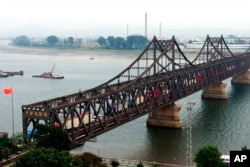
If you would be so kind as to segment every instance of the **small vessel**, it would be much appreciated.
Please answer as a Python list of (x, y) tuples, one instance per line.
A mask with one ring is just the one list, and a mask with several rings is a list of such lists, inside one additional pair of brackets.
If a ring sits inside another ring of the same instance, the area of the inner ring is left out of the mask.
[(8, 75), (7, 73), (0, 70), (0, 78), (4, 78), (9, 76)]
[(51, 71), (52, 72), (46, 72), (40, 75), (34, 75), (31, 77), (41, 78), (45, 78), (58, 79), (62, 79), (65, 77), (61, 75), (56, 74), (58, 75), (53, 75), (54, 67), (55, 69), (55, 63)]
[(9, 72), (4, 72), (7, 73), (8, 76), (21, 75), (25, 74), (24, 73), (21, 69), (21, 71)]

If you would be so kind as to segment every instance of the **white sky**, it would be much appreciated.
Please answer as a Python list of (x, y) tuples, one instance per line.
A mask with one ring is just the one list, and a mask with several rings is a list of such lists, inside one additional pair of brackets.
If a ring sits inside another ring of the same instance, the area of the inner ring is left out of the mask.
[[(0, 36), (11, 35), (31, 35), (38, 36), (56, 34), (87, 36), (101, 36), (110, 35), (125, 36), (127, 31), (128, 24), (128, 34), (140, 34), (144, 35), (145, 19), (145, 13), (147, 13), (148, 21), (148, 34), (153, 34), (158, 35), (160, 22), (162, 26), (162, 35), (177, 35), (182, 30), (188, 32), (191, 28), (200, 29), (206, 29), (206, 34), (210, 34), (209, 30), (217, 30), (221, 34), (225, 33), (220, 31), (227, 30), (229, 34), (234, 31), (241, 32), (241, 34), (250, 34), (250, 0), (1, 0), (0, 5)], [(180, 30), (175, 32), (175, 29)], [(171, 32), (177, 34), (170, 34)]]

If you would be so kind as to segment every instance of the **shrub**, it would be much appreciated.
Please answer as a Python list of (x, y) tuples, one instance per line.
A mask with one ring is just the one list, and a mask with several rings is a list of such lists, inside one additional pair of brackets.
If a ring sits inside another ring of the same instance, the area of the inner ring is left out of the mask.
[(81, 160), (86, 167), (94, 166), (98, 166), (98, 167), (102, 166), (104, 167), (102, 163), (102, 159), (94, 154), (87, 152), (85, 153), (76, 155), (75, 157)]
[(137, 164), (137, 167), (143, 167), (143, 164), (141, 162), (141, 160), (139, 164)]
[(115, 159), (113, 159), (111, 163), (112, 167), (116, 167), (119, 166), (119, 161)]

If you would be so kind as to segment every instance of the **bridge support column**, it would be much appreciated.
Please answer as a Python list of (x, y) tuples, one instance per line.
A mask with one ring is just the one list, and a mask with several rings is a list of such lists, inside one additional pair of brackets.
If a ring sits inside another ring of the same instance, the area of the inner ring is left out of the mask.
[(173, 105), (167, 106), (157, 111), (156, 111), (149, 113), (147, 121), (147, 125), (150, 126), (164, 127), (171, 128), (180, 128), (182, 127), (182, 123), (180, 120), (180, 113), (181, 105), (175, 104), (171, 104)]
[(241, 73), (232, 77), (231, 83), (236, 84), (250, 84), (250, 71), (246, 71), (246, 72)]
[(226, 83), (220, 83), (213, 85), (209, 86), (204, 89), (203, 88), (202, 94), (202, 98), (209, 99), (227, 99), (228, 97), (227, 93), (225, 89), (227, 85)]

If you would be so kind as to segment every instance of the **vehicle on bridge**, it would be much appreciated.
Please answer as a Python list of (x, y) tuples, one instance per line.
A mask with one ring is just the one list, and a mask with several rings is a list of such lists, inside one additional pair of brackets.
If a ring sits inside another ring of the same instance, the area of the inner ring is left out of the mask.
[[(22, 106), (23, 126), (23, 131), (26, 135), (28, 130), (32, 128), (32, 134), (35, 130), (35, 125), (42, 121), (46, 124), (63, 128), (68, 134), (71, 141), (71, 147), (83, 144), (88, 140), (128, 122), (150, 113), (171, 105), (176, 101), (186, 97), (211, 85), (217, 84), (228, 78), (246, 71), (250, 68), (250, 52), (234, 55), (228, 48), (223, 38), (211, 38), (208, 36), (200, 52), (193, 60), (189, 60), (183, 53), (174, 37), (169, 40), (158, 40), (155, 38), (150, 42), (146, 48), (131, 65), (114, 77), (106, 82), (90, 89), (72, 94), (38, 102)], [(38, 77), (45, 77), (51, 78), (54, 67), (52, 71)], [(27, 140), (33, 140), (31, 135)]]
[[(90, 113), (90, 112), (86, 112), (83, 114), (79, 114), (79, 117), (76, 115), (69, 117), (65, 119), (64, 119), (62, 115), (59, 115), (60, 120), (64, 125), (64, 129), (68, 129), (66, 130), (79, 127), (80, 119), (83, 119), (83, 123), (85, 124), (89, 123), (89, 117), (90, 115), (90, 119), (93, 120), (93, 114)], [(59, 128), (61, 127), (59, 123), (57, 122), (55, 122), (55, 127)]]

